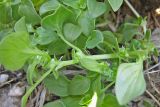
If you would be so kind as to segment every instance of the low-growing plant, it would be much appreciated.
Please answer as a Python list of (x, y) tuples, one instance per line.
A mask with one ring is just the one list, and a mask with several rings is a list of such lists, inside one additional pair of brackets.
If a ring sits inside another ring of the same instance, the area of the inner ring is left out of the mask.
[[(20, 0), (0, 0), (0, 7), (0, 64), (4, 65), (5, 68), (12, 71), (16, 71), (23, 68), (26, 72), (26, 77), (29, 85), (24, 96), (23, 95), (21, 106), (26, 107), (26, 105), (28, 98), (36, 87), (41, 83), (52, 93), (60, 98), (55, 101), (45, 104), (44, 107), (120, 107), (127, 106), (127, 103), (144, 93), (146, 88), (146, 84), (143, 73), (143, 62), (153, 54), (156, 54), (156, 50), (153, 43), (151, 41), (151, 31), (146, 26), (146, 20), (142, 18), (134, 11), (138, 18), (133, 20), (124, 22), (114, 33), (107, 28), (102, 29), (97, 27), (98, 23), (109, 20), (101, 16), (104, 16), (110, 15), (109, 12), (118, 10), (122, 4), (124, 0), (104, 0), (100, 1), (92, 0)], [(66, 69), (82, 69), (72, 76), (67, 76), (67, 72), (62, 72)], [(107, 90), (115, 84), (115, 94), (105, 90)], [(124, 1), (128, 4), (128, 0)], [(82, 73), (81, 70), (85, 70)]]

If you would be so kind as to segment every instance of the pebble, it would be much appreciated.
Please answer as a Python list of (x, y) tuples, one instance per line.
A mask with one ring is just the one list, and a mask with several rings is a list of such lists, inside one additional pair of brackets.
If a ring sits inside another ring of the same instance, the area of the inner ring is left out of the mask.
[(0, 77), (0, 84), (1, 84), (7, 81), (9, 77), (9, 75), (5, 74), (1, 74)]
[(23, 87), (15, 86), (11, 89), (10, 90), (8, 94), (8, 96), (15, 97), (19, 97), (23, 95), (25, 91), (25, 88)]
[(157, 28), (153, 31), (152, 36), (153, 37), (151, 37), (153, 42), (160, 52), (160, 28)]

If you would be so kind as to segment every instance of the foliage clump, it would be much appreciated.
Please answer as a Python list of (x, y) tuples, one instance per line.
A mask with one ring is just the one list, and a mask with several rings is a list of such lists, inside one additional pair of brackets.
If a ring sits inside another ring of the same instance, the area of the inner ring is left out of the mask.
[[(116, 32), (112, 32), (108, 28), (102, 29), (96, 27), (97, 23), (104, 21), (101, 16), (108, 15), (110, 11), (117, 11), (123, 3), (123, 0), (104, 0), (102, 3), (95, 0), (22, 0), (1, 0), (0, 5), (0, 64), (4, 65), (5, 68), (9, 70), (14, 71), (24, 68), (27, 75), (26, 75), (29, 86), (26, 93), (22, 99), (22, 107), (25, 107), (28, 98), (34, 89), (42, 82), (51, 93), (60, 97), (58, 100), (46, 104), (45, 107), (94, 107), (108, 107), (113, 104), (116, 107), (121, 107), (142, 94), (146, 90), (146, 85), (143, 73), (143, 61), (150, 57), (151, 54), (156, 54), (156, 50), (150, 39), (151, 34), (150, 30), (146, 28), (146, 20), (138, 16), (139, 17), (131, 22), (126, 22), (119, 27)], [(70, 68), (86, 70), (82, 75), (76, 75), (72, 78), (68, 78), (63, 71), (65, 69), (70, 69)], [(106, 90), (115, 83), (115, 90), (116, 98), (113, 93), (106, 93)], [(96, 53), (96, 55), (92, 55), (92, 53)], [(41, 67), (41, 73), (39, 67)], [(109, 86), (105, 83), (109, 83)]]

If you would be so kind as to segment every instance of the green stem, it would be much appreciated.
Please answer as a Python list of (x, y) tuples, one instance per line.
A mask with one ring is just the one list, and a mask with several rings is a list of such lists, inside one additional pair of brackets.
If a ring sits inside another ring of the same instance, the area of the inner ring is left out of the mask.
[(30, 90), (27, 90), (26, 94), (23, 96), (21, 104), (21, 107), (26, 107), (26, 105), (28, 98), (32, 92), (45, 78), (55, 69), (56, 65), (62, 64), (58, 67), (59, 66), (57, 66), (59, 69), (65, 66), (70, 65), (77, 63), (79, 62), (72, 60), (68, 60), (70, 61), (62, 61), (59, 63), (53, 63), (53, 64), (50, 68), (50, 70), (43, 74), (41, 78), (32, 86), (28, 89)]
[(62, 33), (59, 33), (59, 37), (68, 45), (77, 51), (81, 52), (81, 50), (77, 47), (71, 43), (67, 41), (64, 37)]
[(138, 19), (140, 16), (138, 12), (137, 12), (128, 0), (124, 0), (125, 2), (132, 11), (136, 16)]
[(58, 70), (61, 68), (66, 66), (75, 64), (79, 62), (80, 61), (73, 60), (69, 60), (67, 61), (63, 61), (59, 63), (55, 70), (57, 71)]
[[(120, 56), (119, 57), (120, 53), (119, 52), (117, 53), (109, 54), (95, 55), (90, 55), (84, 57), (91, 59), (96, 60), (108, 59), (119, 58)], [(128, 56), (124, 56), (126, 57), (130, 57), (130, 56), (134, 57), (138, 57), (140, 54), (144, 54), (148, 52), (147, 50), (138, 50), (134, 51), (128, 52)]]
[(52, 71), (53, 70), (50, 70), (48, 71), (44, 74), (42, 76), (34, 85), (29, 88), (29, 90), (27, 90), (27, 91), (23, 97), (22, 99), (21, 106), (22, 107), (26, 107), (26, 104), (29, 97), (33, 90), (46, 78)]
[(102, 90), (101, 92), (105, 92), (107, 90), (114, 84), (115, 84), (115, 81), (112, 82), (103, 89)]
[(95, 60), (108, 59), (114, 58), (118, 58), (117, 54), (105, 54), (101, 55), (95, 55), (87, 56), (85, 57), (91, 59)]

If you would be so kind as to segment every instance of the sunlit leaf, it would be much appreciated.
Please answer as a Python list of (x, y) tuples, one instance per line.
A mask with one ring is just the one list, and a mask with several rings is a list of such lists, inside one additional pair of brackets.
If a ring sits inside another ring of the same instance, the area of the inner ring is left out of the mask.
[(27, 60), (33, 56), (40, 54), (40, 51), (36, 49), (34, 49), (32, 48), (30, 43), (29, 36), (27, 33), (23, 32), (15, 32), (17, 33), (12, 33), (8, 35), (1, 41), (0, 46), (0, 63), (4, 65), (7, 69), (12, 70), (16, 70), (20, 69), (24, 65)]
[(96, 91), (93, 96), (89, 105), (87, 106), (90, 107), (98, 107), (96, 106), (97, 104), (98, 97)]
[(137, 97), (144, 93), (145, 89), (146, 89), (146, 85), (143, 74), (142, 69), (143, 71), (143, 66), (142, 62), (138, 62), (136, 63), (125, 63), (120, 65), (118, 69), (118, 73), (117, 75), (115, 88), (116, 94), (119, 104), (124, 105), (126, 104)]

